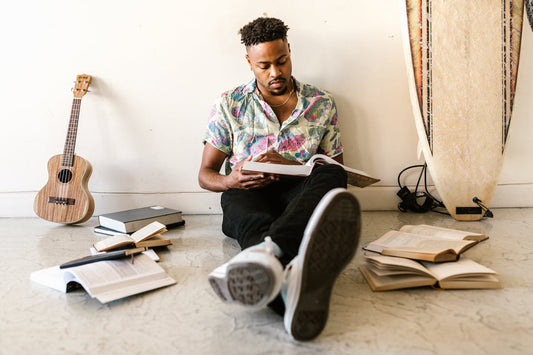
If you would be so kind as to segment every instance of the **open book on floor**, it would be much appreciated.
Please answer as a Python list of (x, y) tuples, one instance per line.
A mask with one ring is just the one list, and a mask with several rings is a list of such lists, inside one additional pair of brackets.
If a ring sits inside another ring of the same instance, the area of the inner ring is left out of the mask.
[(132, 235), (122, 234), (118, 234), (97, 242), (94, 244), (94, 248), (99, 252), (128, 247), (151, 247), (166, 246), (172, 244), (171, 240), (161, 235), (161, 234), (167, 230), (164, 224), (155, 221), (131, 234)]
[(405, 225), (398, 231), (389, 231), (377, 240), (370, 243), (362, 249), (374, 252), (384, 255), (409, 258), (419, 260), (435, 262), (454, 261), (458, 259), (459, 255), (469, 248), (481, 241), (488, 239), (488, 236), (464, 231), (427, 225), (422, 224), (420, 225)]
[(310, 175), (311, 172), (315, 164), (335, 164), (343, 167), (348, 176), (348, 184), (360, 187), (366, 187), (381, 180), (373, 177), (365, 172), (348, 167), (323, 154), (316, 154), (304, 165), (294, 165), (278, 164), (249, 161), (245, 161), (242, 168), (244, 171), (275, 174), (290, 176), (299, 176), (304, 177)]
[(33, 282), (64, 292), (68, 292), (81, 287), (92, 297), (97, 299), (102, 303), (110, 302), (124, 297), (175, 284), (175, 280), (166, 274), (165, 270), (148, 256), (140, 254), (134, 257), (134, 262), (129, 258), (91, 263), (65, 269), (60, 269), (58, 265), (31, 273), (30, 278)]
[(501, 282), (498, 280), (496, 272), (472, 260), (463, 258), (455, 262), (443, 263), (418, 262), (414, 260), (403, 258), (378, 255), (372, 256), (365, 256), (365, 262), (358, 267), (373, 291), (383, 291), (407, 288), (429, 286), (440, 289), (487, 289), (502, 288)]

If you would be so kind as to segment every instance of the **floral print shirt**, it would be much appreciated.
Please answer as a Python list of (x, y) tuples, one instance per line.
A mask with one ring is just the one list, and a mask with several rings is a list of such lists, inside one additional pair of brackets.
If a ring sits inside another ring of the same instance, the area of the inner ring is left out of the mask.
[(310, 85), (298, 82), (293, 78), (298, 101), (290, 117), (281, 126), (273, 110), (263, 99), (257, 88), (255, 78), (246, 84), (224, 93), (216, 101), (210, 114), (204, 142), (210, 144), (227, 155), (225, 171), (228, 175), (235, 163), (250, 156), (256, 156), (273, 149), (287, 159), (304, 163), (317, 153), (321, 153), (333, 157), (343, 153), (343, 147), (340, 140), (337, 111), (333, 97), (328, 93)]

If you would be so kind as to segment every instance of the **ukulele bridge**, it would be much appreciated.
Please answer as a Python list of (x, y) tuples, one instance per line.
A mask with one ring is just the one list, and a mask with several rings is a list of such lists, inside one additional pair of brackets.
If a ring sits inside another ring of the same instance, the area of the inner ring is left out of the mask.
[(48, 199), (48, 203), (53, 203), (57, 205), (74, 205), (75, 203), (75, 199), (71, 198), (56, 197), (50, 196)]

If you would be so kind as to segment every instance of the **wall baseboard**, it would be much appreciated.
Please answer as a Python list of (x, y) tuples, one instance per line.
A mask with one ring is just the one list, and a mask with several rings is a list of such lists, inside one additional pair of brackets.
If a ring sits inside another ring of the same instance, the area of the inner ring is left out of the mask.
[[(152, 205), (159, 205), (182, 210), (184, 214), (217, 214), (221, 213), (219, 193), (203, 192), (174, 192), (172, 193), (92, 193), (95, 200), (95, 216), (105, 213)], [(397, 187), (378, 187), (356, 188), (350, 188), (351, 192), (355, 194), (359, 200), (364, 211), (379, 210), (396, 210), (399, 199), (396, 195)], [(489, 208), (533, 207), (533, 184), (510, 184), (498, 186)], [(36, 217), (33, 208), (33, 201), (38, 191), (33, 192), (8, 192), (0, 193), (0, 217)]]

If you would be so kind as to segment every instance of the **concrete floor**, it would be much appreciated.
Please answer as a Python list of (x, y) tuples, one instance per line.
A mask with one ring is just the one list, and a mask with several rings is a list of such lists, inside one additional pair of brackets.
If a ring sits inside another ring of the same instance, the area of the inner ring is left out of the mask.
[(332, 296), (329, 321), (323, 333), (314, 341), (301, 343), (291, 340), (284, 330), (282, 318), (267, 309), (252, 311), (222, 304), (211, 290), (206, 278), (209, 272), (238, 252), (237, 243), (221, 234), (221, 215), (185, 215), (186, 226), (166, 232), (174, 244), (160, 253), (160, 264), (178, 283), (172, 286), (102, 305), (82, 291), (65, 294), (33, 283), (29, 279), (30, 273), (87, 254), (89, 247), (103, 236), (93, 234), (96, 217), (79, 226), (62, 226), (35, 218), (0, 218), (0, 247), (2, 251), (0, 262), (0, 354), (60, 354), (64, 353), (101, 354), (269, 354), (274, 353), (323, 354), (533, 354), (533, 209), (496, 209), (494, 218), (476, 222), (457, 222), (449, 217), (434, 213), (364, 212), (361, 246), (375, 239), (391, 229), (397, 229), (403, 225), (423, 223), (487, 233), (491, 238), (467, 251), (466, 256), (497, 271), (504, 287), (500, 290), (441, 291), (425, 288), (373, 293), (356, 267), (363, 261), (361, 249), (337, 281)]

